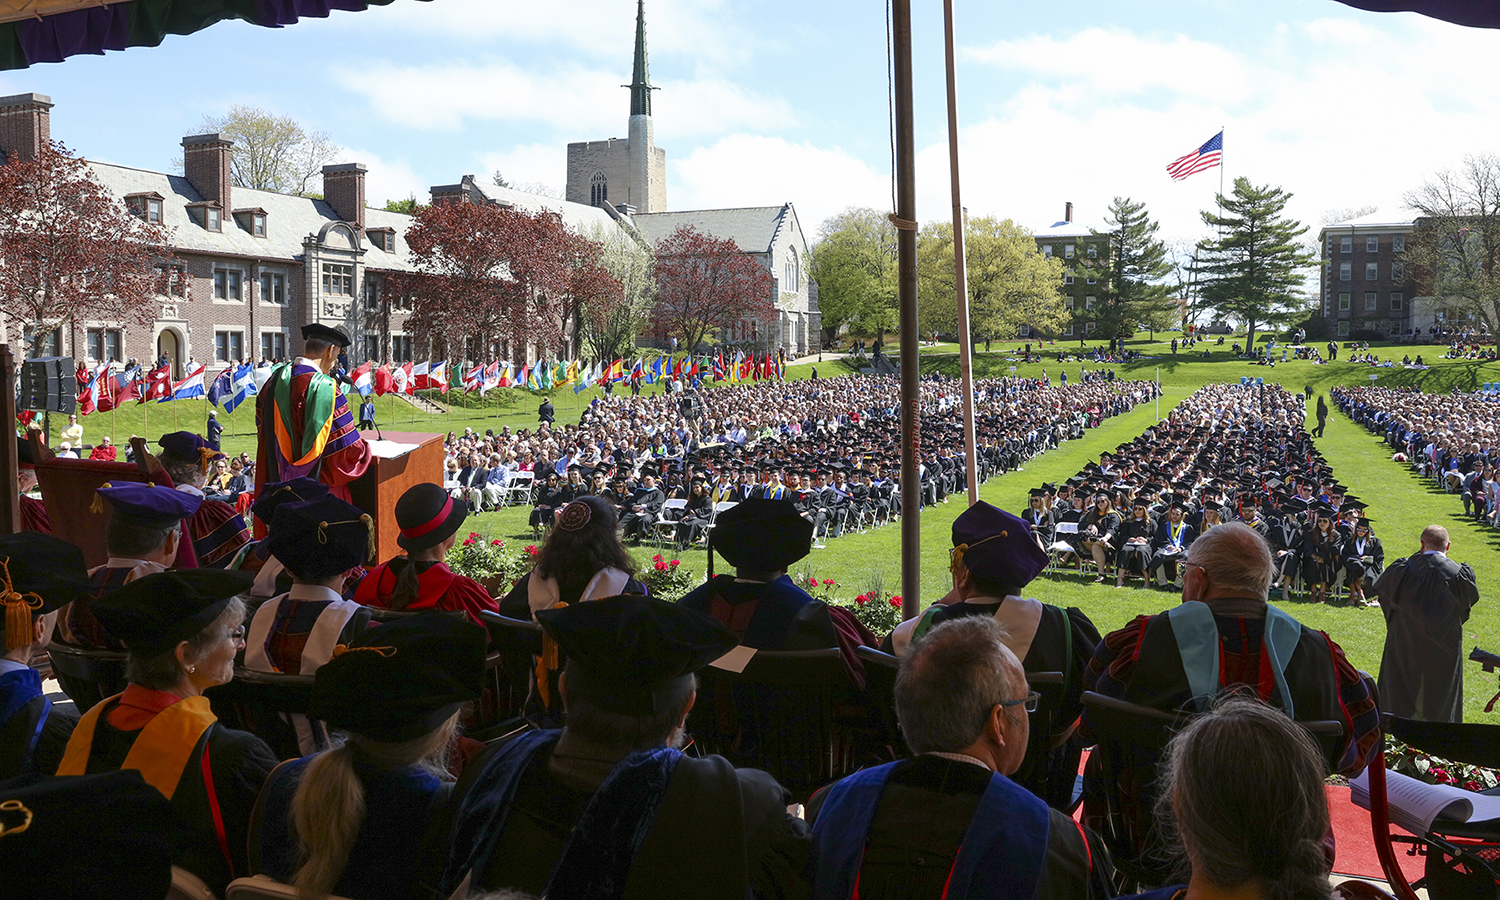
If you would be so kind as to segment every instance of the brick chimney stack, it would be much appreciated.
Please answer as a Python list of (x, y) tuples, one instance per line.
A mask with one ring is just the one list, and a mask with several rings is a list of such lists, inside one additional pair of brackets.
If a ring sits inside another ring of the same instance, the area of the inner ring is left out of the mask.
[(0, 149), (8, 160), (30, 161), (38, 155), (44, 145), (50, 141), (50, 109), (54, 106), (49, 96), (35, 93), (25, 93), (0, 98)]
[(365, 186), (367, 167), (361, 163), (344, 163), (323, 166), (323, 191), (325, 200), (340, 220), (353, 224), (360, 230), (364, 230), (366, 209)]
[(1070, 200), (1065, 203), (1065, 221), (1069, 223), (1073, 223), (1073, 204)]
[(216, 133), (191, 136), (183, 138), (185, 176), (192, 186), (205, 200), (218, 202), (226, 214), (232, 209), (231, 198), (232, 181), (230, 160), (233, 141)]

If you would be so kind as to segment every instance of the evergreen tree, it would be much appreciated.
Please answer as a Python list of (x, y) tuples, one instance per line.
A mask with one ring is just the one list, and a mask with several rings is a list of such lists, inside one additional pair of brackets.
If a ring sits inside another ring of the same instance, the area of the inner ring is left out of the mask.
[(1143, 324), (1154, 330), (1164, 330), (1180, 318), (1172, 286), (1166, 282), (1172, 271), (1165, 244), (1156, 237), (1159, 225), (1147, 215), (1144, 203), (1137, 203), (1128, 198), (1115, 197), (1110, 206), (1107, 232), (1093, 232), (1109, 238), (1108, 274), (1105, 288), (1095, 313), (1101, 335), (1127, 339)]
[(1253, 348), (1256, 327), (1280, 322), (1293, 312), (1300, 300), (1296, 290), (1304, 284), (1304, 270), (1318, 262), (1297, 240), (1309, 230), (1298, 221), (1283, 218), (1284, 208), (1293, 195), (1280, 188), (1253, 185), (1244, 177), (1235, 179), (1232, 196), (1217, 196), (1222, 212), (1202, 211), (1203, 222), (1217, 231), (1216, 236), (1199, 242), (1198, 272), (1201, 304), (1222, 316), (1242, 320), (1248, 329), (1247, 350)]

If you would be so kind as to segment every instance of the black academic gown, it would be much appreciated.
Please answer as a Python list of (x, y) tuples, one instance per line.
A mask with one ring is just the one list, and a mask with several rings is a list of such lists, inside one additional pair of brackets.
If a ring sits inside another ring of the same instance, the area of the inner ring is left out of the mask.
[(838, 646), (838, 636), (826, 604), (812, 597), (793, 583), (789, 576), (783, 575), (768, 583), (737, 582), (733, 575), (719, 575), (685, 595), (678, 604), (714, 617), (727, 627), (746, 645), (760, 650), (787, 651), (822, 649)]
[(1441, 553), (1419, 553), (1391, 565), (1374, 585), (1387, 628), (1379, 678), (1380, 711), (1408, 718), (1455, 723), (1462, 721), (1463, 628), (1478, 597), (1476, 578), (1470, 565), (1457, 563)]

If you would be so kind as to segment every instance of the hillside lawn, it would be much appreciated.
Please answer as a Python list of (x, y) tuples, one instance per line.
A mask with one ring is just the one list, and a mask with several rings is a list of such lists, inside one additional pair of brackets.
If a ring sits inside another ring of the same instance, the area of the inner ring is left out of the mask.
[[(1160, 378), (1164, 388), (1159, 411), (1163, 415), (1202, 384), (1258, 376), (1296, 392), (1310, 386), (1316, 397), (1336, 385), (1367, 385), (1373, 373), (1381, 386), (1415, 386), (1426, 392), (1467, 391), (1500, 379), (1500, 363), (1439, 359), (1445, 346), (1375, 345), (1372, 350), (1384, 359), (1421, 354), (1429, 369), (1379, 368), (1346, 362), (1347, 349), (1341, 347), (1338, 361), (1323, 365), (1294, 361), (1268, 368), (1233, 358), (1228, 336), (1222, 348), (1211, 341), (1173, 357), (1168, 340), (1131, 342), (1144, 359), (1112, 366), (1074, 361), (1059, 366), (1057, 351), (1077, 352), (1076, 341), (1042, 347), (1043, 362), (1025, 364), (1016, 359), (1024, 342), (998, 342), (975, 357), (975, 377), (1019, 376), (1039, 376), (1044, 369), (1055, 384), (1064, 369), (1073, 383), (1084, 369), (1114, 368), (1118, 378)], [(1443, 524), (1451, 530), (1453, 558), (1474, 565), (1482, 597), (1465, 629), (1465, 652), (1473, 644), (1500, 652), (1500, 612), (1490, 595), (1500, 580), (1500, 533), (1462, 515), (1462, 502), (1390, 460), (1391, 448), (1333, 409), (1325, 437), (1314, 440), (1341, 482), (1363, 500), (1387, 551), (1387, 565), (1417, 550), (1417, 534), (1429, 523)], [(1104, 451), (1135, 437), (1153, 422), (1157, 404), (1148, 403), (1032, 460), (1022, 470), (995, 477), (981, 487), (980, 498), (1014, 512), (1024, 508), (1030, 487), (1066, 479)], [(838, 538), (794, 566), (794, 574), (836, 580), (835, 596), (847, 599), (878, 586), (887, 594), (900, 594), (900, 528), (892, 525)], [(510, 390), (494, 392), (486, 401), (434, 398), (453, 405), (445, 415), (428, 415), (390, 396), (378, 400), (377, 421), (386, 430), (436, 432), (534, 427), (539, 397)], [(1087, 583), (1074, 572), (1043, 575), (1027, 593), (1051, 604), (1081, 607), (1103, 632), (1119, 627), (1136, 614), (1160, 612), (1176, 601), (1173, 594), (1144, 589), (1129, 581), (1124, 588)], [(1333, 608), (1292, 599), (1279, 605), (1304, 622), (1329, 633), (1360, 669), (1377, 674), (1386, 629), (1378, 609)], [(87, 444), (112, 428), (117, 445), (138, 433), (153, 439), (177, 427), (201, 431), (206, 417), (206, 400), (154, 404), (147, 414), (139, 406), (82, 418)], [(949, 588), (947, 568), (951, 521), (965, 508), (961, 494), (922, 512), (922, 602), (933, 602)], [(489, 539), (532, 543), (526, 507), (474, 515), (467, 527)], [(1469, 721), (1488, 720), (1481, 708), (1496, 689), (1495, 675), (1484, 675), (1477, 664), (1465, 663), (1465, 708)], [(219, 413), (225, 427), (224, 450), (254, 454), (253, 410), (247, 403), (232, 416)], [(950, 344), (922, 348), (923, 373), (958, 374), (956, 348)], [(568, 387), (552, 394), (559, 422), (573, 421), (599, 390), (592, 388), (576, 395)], [(705, 553), (696, 547), (679, 556), (699, 579), (706, 570)], [(851, 372), (844, 360), (816, 362), (820, 378)], [(644, 545), (634, 553), (645, 567), (656, 552), (673, 559), (680, 554)], [(788, 367), (788, 378), (809, 378), (813, 364)], [(67, 417), (52, 416), (54, 446)]]

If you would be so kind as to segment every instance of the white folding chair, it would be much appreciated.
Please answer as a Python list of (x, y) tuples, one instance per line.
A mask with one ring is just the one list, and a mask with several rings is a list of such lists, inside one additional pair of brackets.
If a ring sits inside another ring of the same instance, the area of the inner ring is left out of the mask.
[[(674, 539), (676, 528), (687, 503), (686, 499), (679, 498), (665, 501), (656, 520), (651, 527), (653, 540), (659, 546)], [(670, 514), (676, 512), (675, 516)]]
[(501, 503), (502, 507), (513, 504), (529, 505), (534, 484), (535, 472), (516, 472), (501, 493)]
[(1055, 527), (1054, 540), (1046, 549), (1048, 553), (1048, 569), (1054, 569), (1058, 564), (1058, 560), (1063, 554), (1076, 552), (1071, 543), (1061, 538), (1065, 535), (1076, 535), (1079, 531), (1077, 522), (1059, 522)]
[(705, 536), (707, 536), (715, 526), (718, 515), (738, 505), (738, 501), (720, 501), (713, 505), (710, 521), (705, 527)]

